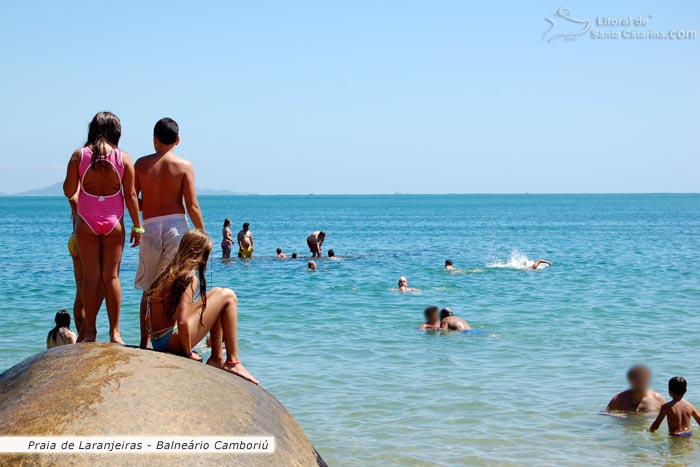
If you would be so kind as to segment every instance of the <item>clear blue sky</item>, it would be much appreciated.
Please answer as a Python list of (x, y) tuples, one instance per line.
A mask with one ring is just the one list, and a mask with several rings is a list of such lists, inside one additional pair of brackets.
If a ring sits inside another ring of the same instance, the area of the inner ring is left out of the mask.
[(199, 186), (255, 193), (397, 193), (626, 192), (699, 192), (700, 157), (700, 36), (692, 40), (596, 40), (584, 35), (573, 41), (544, 42), (545, 18), (568, 6), (572, 18), (651, 17), (647, 30), (700, 30), (700, 3), (684, 1), (534, 1), (468, 2), (464, 1), (146, 2), (50, 2), (5, 0), (0, 8), (0, 48), (3, 65), (0, 80), (0, 191), (12, 192), (45, 186), (62, 179), (70, 152), (84, 143), (88, 122), (96, 111), (111, 110), (123, 120), (122, 148), (137, 157), (152, 152), (152, 126), (159, 117), (171, 116), (180, 123), (182, 141), (178, 152), (194, 162)]

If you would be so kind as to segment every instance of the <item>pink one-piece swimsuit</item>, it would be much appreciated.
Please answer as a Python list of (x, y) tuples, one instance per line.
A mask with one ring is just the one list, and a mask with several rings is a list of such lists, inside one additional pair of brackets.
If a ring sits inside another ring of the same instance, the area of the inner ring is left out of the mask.
[(121, 152), (118, 148), (113, 149), (104, 159), (118, 174), (120, 182), (120, 188), (118, 192), (112, 195), (93, 195), (84, 190), (84, 179), (86, 174), (91, 167), (93, 154), (89, 147), (84, 147), (81, 151), (81, 158), (79, 168), (81, 183), (77, 206), (77, 211), (79, 215), (88, 225), (96, 235), (107, 235), (112, 232), (123, 216), (125, 208), (122, 183), (124, 172), (124, 167)]

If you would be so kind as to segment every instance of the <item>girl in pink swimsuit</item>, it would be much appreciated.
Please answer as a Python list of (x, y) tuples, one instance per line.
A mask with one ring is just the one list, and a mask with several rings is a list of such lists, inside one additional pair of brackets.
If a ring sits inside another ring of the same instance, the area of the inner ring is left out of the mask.
[(121, 301), (121, 290), (119, 278), (119, 270), (125, 239), (125, 233), (123, 217), (125, 203), (133, 224), (131, 242), (133, 247), (138, 246), (143, 231), (139, 217), (138, 200), (134, 184), (135, 177), (133, 164), (128, 154), (117, 148), (122, 130), (117, 116), (109, 112), (100, 112), (94, 117), (89, 126), (88, 139), (84, 147), (75, 151), (71, 156), (64, 185), (64, 194), (70, 199), (78, 191), (76, 232), (83, 274), (83, 300), (85, 311), (85, 318), (79, 331), (78, 342), (92, 342), (97, 339), (96, 319), (100, 303), (100, 284), (104, 287), (110, 330), (110, 342), (122, 343), (119, 330), (119, 321)]

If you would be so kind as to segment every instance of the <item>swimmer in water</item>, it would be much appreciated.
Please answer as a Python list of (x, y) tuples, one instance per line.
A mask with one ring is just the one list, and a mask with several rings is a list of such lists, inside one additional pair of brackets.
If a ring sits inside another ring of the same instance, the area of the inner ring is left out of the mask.
[(331, 250), (328, 250), (328, 258), (331, 259), (337, 259), (336, 257), (333, 249), (329, 249)]
[(308, 269), (309, 271), (313, 271), (317, 270), (317, 266), (315, 262), (316, 261), (309, 261), (308, 264)]
[(277, 248), (276, 251), (277, 257), (280, 259), (286, 259), (287, 257), (283, 252), (281, 248)]
[(293, 252), (291, 256), (291, 259), (296, 259), (298, 258), (298, 254), (295, 252)]
[[(605, 410), (606, 413), (625, 412), (658, 412), (666, 400), (662, 395), (654, 391), (649, 389), (649, 385), (651, 374), (649, 368), (643, 365), (635, 365), (628, 370), (627, 375), (627, 379), (630, 385), (630, 388), (613, 396)], [(619, 418), (626, 418), (623, 415)]]
[(694, 418), (697, 423), (700, 424), (700, 414), (695, 407), (684, 398), (687, 388), (687, 383), (685, 379), (677, 376), (670, 379), (668, 384), (669, 392), (672, 400), (662, 406), (658, 416), (649, 429), (652, 433), (658, 430), (665, 417), (667, 419), (669, 435), (679, 437), (687, 437), (692, 436), (691, 423), (691, 418)]
[(462, 331), (471, 329), (468, 323), (464, 320), (454, 315), (450, 308), (445, 307), (440, 312), (441, 329), (448, 330)]
[(400, 292), (404, 293), (411, 292), (415, 292), (420, 291), (417, 289), (408, 287), (408, 281), (406, 277), (402, 276), (401, 276), (398, 281), (397, 290)]
[(449, 271), (453, 271), (455, 269), (453, 265), (453, 261), (451, 259), (447, 259), (446, 261), (445, 259), (445, 265), (444, 269)]
[(419, 326), (419, 330), (439, 330), (441, 326), (439, 315), (439, 308), (436, 306), (429, 306), (424, 310), (424, 314), (425, 322)]
[[(549, 266), (552, 266), (552, 262), (543, 259), (539, 259), (533, 263), (530, 267), (534, 270), (538, 269), (541, 264), (545, 264)], [(523, 263), (527, 266), (527, 262)]]

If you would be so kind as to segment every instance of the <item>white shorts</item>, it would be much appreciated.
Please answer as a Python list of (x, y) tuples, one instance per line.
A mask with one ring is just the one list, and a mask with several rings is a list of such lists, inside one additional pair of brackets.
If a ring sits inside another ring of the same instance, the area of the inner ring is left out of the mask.
[(139, 254), (139, 262), (134, 284), (135, 288), (144, 291), (148, 289), (161, 270), (171, 262), (177, 252), (181, 238), (190, 229), (185, 214), (174, 214), (146, 219), (143, 224), (145, 232), (142, 236)]

